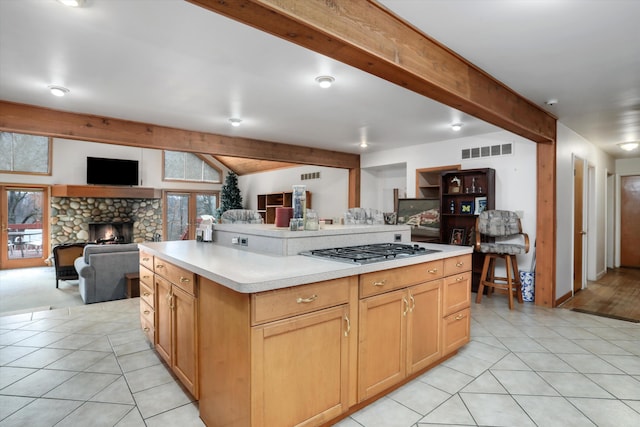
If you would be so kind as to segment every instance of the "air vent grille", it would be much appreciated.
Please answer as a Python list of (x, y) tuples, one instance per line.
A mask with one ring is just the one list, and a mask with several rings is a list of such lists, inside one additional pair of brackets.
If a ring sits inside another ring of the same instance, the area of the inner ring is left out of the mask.
[(486, 157), (498, 156), (511, 155), (513, 154), (513, 143), (508, 143), (504, 144), (470, 148), (466, 148), (461, 150), (461, 159), (464, 160)]
[(320, 172), (312, 172), (314, 173), (309, 173), (301, 174), (300, 179), (301, 177), (301, 180), (320, 179)]

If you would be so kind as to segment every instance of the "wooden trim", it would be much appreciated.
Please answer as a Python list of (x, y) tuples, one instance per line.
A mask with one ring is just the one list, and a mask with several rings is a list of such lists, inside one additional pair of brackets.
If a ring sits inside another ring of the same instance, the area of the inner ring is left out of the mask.
[(98, 186), (76, 185), (52, 185), (51, 195), (55, 197), (83, 197), (106, 198), (127, 198), (156, 199), (161, 197), (161, 190), (151, 188), (137, 187)]
[(213, 0), (186, 0), (195, 4), (370, 73), (391, 82), (534, 141), (549, 143), (555, 141), (555, 117), (534, 103), (521, 96), (477, 67), (393, 14), (373, 0), (335, 0), (329, 1), (267, 0), (225, 1)]
[(361, 171), (359, 167), (357, 168), (353, 168), (349, 170), (348, 183), (348, 208), (360, 207), (361, 178)]
[(321, 149), (246, 138), (241, 138), (179, 129), (112, 118), (65, 112), (29, 105), (0, 101), (0, 131), (23, 132), (60, 138), (156, 149), (241, 157), (301, 164), (343, 168), (359, 167), (359, 155)]
[(536, 223), (536, 240), (534, 248), (536, 257), (535, 292), (535, 305), (550, 307), (555, 307), (556, 278), (556, 221), (557, 217), (556, 208), (556, 143), (552, 144), (537, 144), (537, 200)]
[(560, 305), (571, 298), (573, 295), (572, 291), (570, 291), (568, 292), (559, 298), (555, 301), (555, 305), (556, 307)]

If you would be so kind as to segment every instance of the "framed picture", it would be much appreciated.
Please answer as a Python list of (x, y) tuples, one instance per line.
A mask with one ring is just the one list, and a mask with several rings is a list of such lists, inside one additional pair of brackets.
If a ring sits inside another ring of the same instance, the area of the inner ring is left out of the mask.
[(440, 231), (440, 199), (430, 199), (414, 198), (412, 199), (398, 199), (396, 208), (397, 216), (397, 224), (411, 225), (411, 234), (415, 235), (431, 237), (439, 237)]
[(463, 214), (473, 214), (474, 212), (474, 202), (472, 201), (461, 201), (460, 204), (460, 213)]
[(481, 197), (476, 197), (475, 200), (475, 210), (474, 215), (478, 215), (487, 209), (487, 199), (486, 195)]
[(451, 232), (450, 240), (450, 244), (453, 245), (465, 245), (465, 229), (463, 228), (454, 228)]

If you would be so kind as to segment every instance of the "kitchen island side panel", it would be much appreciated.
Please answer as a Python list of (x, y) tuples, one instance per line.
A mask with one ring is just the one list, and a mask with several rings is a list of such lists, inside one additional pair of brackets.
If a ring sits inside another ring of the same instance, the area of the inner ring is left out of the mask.
[(246, 427), (251, 426), (250, 363), (250, 295), (236, 292), (201, 276), (199, 302), (200, 330), (199, 334), (200, 352), (200, 397), (199, 406), (200, 416), (207, 426)]

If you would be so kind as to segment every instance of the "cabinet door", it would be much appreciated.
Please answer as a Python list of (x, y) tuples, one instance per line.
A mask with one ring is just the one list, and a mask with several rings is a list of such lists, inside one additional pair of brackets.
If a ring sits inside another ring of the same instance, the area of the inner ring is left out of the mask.
[(172, 314), (171, 305), (172, 287), (170, 283), (156, 274), (154, 279), (155, 309), (155, 348), (159, 355), (171, 366), (172, 361), (171, 356), (172, 353), (171, 348), (172, 339), (171, 334)]
[(446, 316), (459, 311), (470, 306), (471, 290), (471, 272), (464, 272), (445, 278), (444, 281), (444, 311), (443, 315)]
[(437, 361), (441, 356), (441, 341), (440, 337), (441, 323), (441, 290), (442, 280), (435, 280), (408, 288), (409, 308), (407, 330), (407, 360), (408, 374), (415, 372)]
[(453, 352), (470, 341), (470, 309), (467, 308), (456, 313), (450, 315), (444, 318), (443, 331), (443, 356)]
[(172, 356), (172, 367), (176, 375), (195, 398), (198, 399), (197, 374), (197, 309), (196, 298), (173, 284), (171, 306), (173, 311), (172, 326), (172, 347), (173, 351)]
[(360, 301), (359, 328), (359, 341), (358, 396), (359, 402), (384, 390), (403, 379), (406, 374), (406, 317), (408, 313), (409, 305), (407, 292), (405, 289), (367, 298)]
[(252, 426), (268, 427), (275, 426), (318, 426), (348, 410), (348, 354), (349, 340), (355, 338), (350, 330), (347, 304), (251, 328), (252, 330), (252, 382), (251, 386), (252, 406)]

